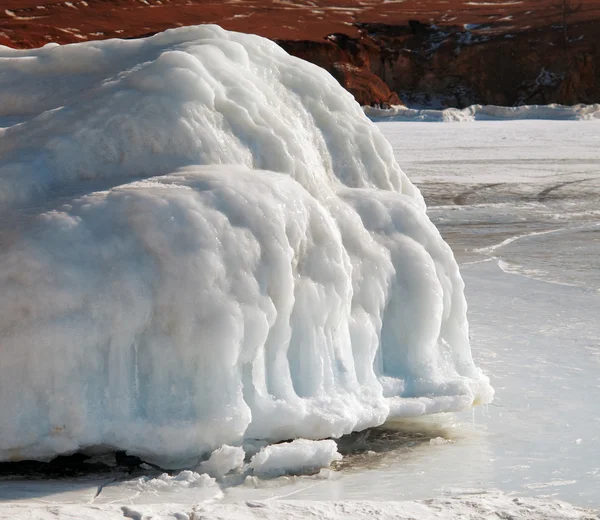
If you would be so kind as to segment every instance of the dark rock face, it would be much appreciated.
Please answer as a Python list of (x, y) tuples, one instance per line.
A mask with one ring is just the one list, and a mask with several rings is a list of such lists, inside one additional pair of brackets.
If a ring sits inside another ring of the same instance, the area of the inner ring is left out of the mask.
[(110, 473), (114, 474), (133, 473), (141, 471), (146, 473), (150, 469), (162, 472), (167, 471), (153, 464), (144, 461), (138, 457), (130, 455), (123, 451), (112, 452), (108, 452), (96, 461), (92, 456), (82, 453), (75, 453), (71, 455), (60, 455), (49, 461), (24, 460), (11, 462), (0, 462), (0, 477), (10, 477), (19, 476), (36, 478), (41, 477), (63, 478), (67, 477), (82, 476), (93, 474), (105, 474)]
[[(353, 93), (361, 104), (386, 103), (395, 104), (394, 96), (376, 86), (379, 79), (406, 103), (440, 108), (445, 107), (465, 107), (476, 103), (501, 105), (544, 104), (555, 103), (568, 104), (600, 102), (600, 21), (575, 25), (569, 31), (574, 35), (565, 37), (562, 27), (548, 27), (511, 33), (488, 25), (478, 27), (425, 25), (414, 21), (404, 26), (391, 26), (383, 24), (359, 24), (359, 37), (342, 39), (330, 36), (328, 42), (281, 42), (282, 46), (291, 53), (320, 65), (328, 70)], [(364, 78), (370, 83), (368, 88), (356, 89), (353, 78)]]
[(401, 102), (397, 95), (375, 71), (377, 67), (371, 63), (372, 57), (379, 60), (379, 48), (370, 41), (363, 38), (350, 38), (343, 34), (331, 34), (323, 42), (301, 41), (277, 41), (289, 53), (318, 65), (327, 70), (348, 90), (352, 93), (357, 101), (362, 105), (400, 104)]
[(116, 37), (133, 38), (152, 34), (172, 27), (203, 23), (218, 23), (227, 29), (259, 34), (275, 40), (289, 52), (326, 68), (363, 104), (395, 104), (401, 101), (435, 107), (454, 106), (460, 107), (475, 103), (510, 105), (529, 103), (560, 103), (567, 104), (600, 102), (600, 0), (521, 0), (517, 1), (441, 0), (406, 0), (400, 3), (381, 0), (292, 0), (284, 2), (269, 0), (220, 1), (214, 0), (80, 0), (4, 0), (0, 12), (0, 44), (18, 48), (37, 47), (51, 41), (64, 43)]
[(578, 25), (573, 31), (576, 35), (565, 40), (563, 32), (551, 27), (517, 33), (506, 33), (487, 27), (475, 28), (430, 26), (427, 33), (420, 32), (398, 37), (398, 27), (369, 28), (370, 37), (382, 45), (380, 54), (371, 58), (372, 70), (407, 102), (436, 107), (464, 107), (474, 103), (508, 105), (560, 103), (564, 104), (593, 103), (600, 101), (600, 63), (598, 59), (598, 45), (600, 41), (600, 22)]

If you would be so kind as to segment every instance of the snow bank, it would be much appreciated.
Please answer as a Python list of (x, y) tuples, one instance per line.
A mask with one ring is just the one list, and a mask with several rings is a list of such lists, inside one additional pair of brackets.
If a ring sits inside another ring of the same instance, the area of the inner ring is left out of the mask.
[(232, 520), (247, 520), (251, 519), (274, 520), (284, 518), (292, 520), (303, 520), (307, 518), (361, 520), (369, 520), (375, 518), (382, 520), (438, 520), (442, 518), (467, 518), (471, 520), (486, 520), (492, 518), (503, 518), (537, 520), (562, 520), (571, 519), (590, 520), (597, 518), (596, 512), (575, 507), (567, 503), (546, 498), (524, 498), (506, 495), (498, 491), (466, 490), (461, 493), (453, 493), (442, 497), (418, 501), (390, 502), (358, 501), (287, 501), (283, 500), (249, 501), (243, 504), (215, 505), (199, 506), (195, 512), (197, 516), (207, 520), (227, 519)]
[(473, 105), (464, 109), (449, 108), (443, 110), (421, 109), (408, 108), (404, 106), (393, 106), (388, 109), (383, 109), (371, 107), (364, 107), (365, 112), (372, 120), (391, 121), (447, 122), (466, 122), (478, 120), (537, 120), (541, 119), (550, 120), (595, 120), (600, 119), (600, 104), (567, 106), (554, 104), (548, 105), (529, 105), (514, 107), (509, 107), (489, 105)]
[(358, 520), (407, 520), (417, 518), (421, 520), (438, 520), (442, 518), (467, 518), (473, 520), (486, 520), (490, 518), (503, 518), (537, 520), (590, 520), (598, 518), (597, 512), (575, 507), (567, 503), (546, 498), (517, 497), (496, 491), (465, 491), (461, 493), (448, 494), (442, 497), (420, 501), (407, 501), (401, 502), (269, 500), (227, 504), (197, 504), (183, 506), (179, 504), (133, 505), (122, 506), (114, 504), (100, 505), (47, 505), (30, 503), (6, 504), (0, 505), (0, 519), (17, 520), (35, 518), (41, 520), (63, 520), (132, 519), (191, 520), (198, 517), (207, 520), (279, 520), (283, 518), (294, 520), (304, 520), (308, 518)]
[(329, 467), (333, 461), (341, 460), (342, 456), (337, 452), (337, 444), (332, 440), (313, 441), (304, 439), (298, 439), (291, 442), (272, 445), (267, 446), (252, 458), (249, 465), (255, 476), (264, 477), (275, 477), (287, 474), (301, 474), (315, 472), (323, 468)]
[(398, 167), (390, 145), (353, 100), (324, 70), (292, 57), (268, 40), (208, 26), (176, 29), (142, 40), (93, 42), (23, 51), (0, 48), (0, 255), (0, 460), (50, 457), (89, 446), (115, 447), (169, 467), (197, 464), (199, 455), (248, 439), (325, 438), (380, 424), (392, 414), (403, 416), (463, 408), (492, 400), (493, 391), (471, 358), (462, 281), (454, 256), (426, 215), (422, 197)]

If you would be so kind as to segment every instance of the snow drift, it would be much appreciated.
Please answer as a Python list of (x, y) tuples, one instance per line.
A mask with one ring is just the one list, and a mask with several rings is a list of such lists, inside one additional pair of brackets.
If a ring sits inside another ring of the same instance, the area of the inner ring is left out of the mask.
[(162, 464), (183, 465), (225, 443), (236, 445), (247, 439), (325, 438), (380, 424), (389, 417), (459, 409), (490, 401), (494, 392), (471, 358), (462, 282), (454, 256), (426, 215), (422, 197), (399, 168), (389, 144), (353, 100), (324, 70), (292, 57), (266, 39), (206, 26), (172, 30), (144, 40), (94, 42), (21, 51), (0, 47), (0, 295), (0, 459), (45, 458), (94, 445), (118, 448)]
[[(165, 478), (155, 489), (159, 496), (169, 498), (171, 502), (137, 502), (152, 493), (153, 488), (140, 482), (135, 502), (114, 500), (108, 502), (52, 504), (29, 501), (8, 501), (0, 504), (0, 520), (29, 520), (33, 518), (41, 520), (71, 519), (84, 520), (120, 520), (124, 519), (187, 520), (198, 518), (205, 520), (279, 520), (283, 518), (291, 520), (304, 520), (308, 518), (318, 518), (324, 520), (370, 520), (374, 518), (382, 520), (438, 520), (442, 518), (467, 518), (471, 520), (487, 520), (491, 518), (504, 518), (534, 520), (594, 520), (598, 518), (597, 511), (576, 507), (568, 503), (547, 497), (521, 497), (495, 490), (459, 489), (435, 498), (406, 501), (323, 500), (313, 501), (281, 498), (277, 496), (268, 500), (249, 500), (237, 503), (210, 502), (204, 498), (212, 491), (218, 499), (218, 486), (204, 488), (187, 486), (185, 481)], [(183, 504), (182, 496), (191, 496), (195, 499)]]
[(365, 113), (374, 120), (389, 121), (447, 122), (466, 122), (478, 120), (483, 121), (494, 120), (600, 120), (600, 104), (586, 105), (581, 104), (570, 106), (551, 104), (549, 105), (528, 105), (512, 107), (489, 105), (473, 105), (463, 109), (451, 108), (442, 110), (410, 108), (403, 106), (393, 106), (388, 109), (382, 109), (374, 107), (364, 107)]

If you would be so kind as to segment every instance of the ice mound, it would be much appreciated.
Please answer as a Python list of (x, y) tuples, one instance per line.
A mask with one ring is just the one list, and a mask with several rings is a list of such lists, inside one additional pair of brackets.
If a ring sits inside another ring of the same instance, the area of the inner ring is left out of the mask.
[(549, 105), (527, 105), (512, 107), (489, 105), (473, 105), (463, 109), (451, 108), (441, 110), (408, 108), (404, 106), (393, 106), (388, 109), (382, 109), (374, 107), (364, 107), (365, 113), (374, 120), (410, 121), (429, 122), (466, 122), (478, 120), (484, 121), (490, 120), (600, 120), (600, 104), (586, 105), (582, 104), (570, 106), (551, 104)]
[(257, 477), (275, 477), (287, 474), (294, 474), (311, 473), (330, 466), (332, 462), (343, 459), (337, 449), (337, 444), (332, 440), (313, 441), (304, 439), (298, 439), (291, 442), (272, 445), (267, 446), (254, 456), (250, 462), (249, 467)]
[(244, 464), (245, 452), (243, 448), (224, 445), (212, 453), (208, 460), (201, 463), (198, 467), (198, 471), (209, 475), (214, 478), (222, 478), (230, 472), (240, 470)]
[(173, 30), (142, 40), (93, 42), (23, 51), (0, 48), (0, 277), (0, 460), (50, 457), (89, 446), (114, 447), (170, 467), (189, 465), (225, 443), (235, 445), (249, 439), (325, 438), (383, 423), (389, 417), (458, 409), (490, 401), (494, 392), (471, 358), (462, 281), (454, 256), (426, 215), (422, 197), (398, 167), (389, 144), (350, 96), (322, 69), (292, 57), (268, 40), (207, 26)]

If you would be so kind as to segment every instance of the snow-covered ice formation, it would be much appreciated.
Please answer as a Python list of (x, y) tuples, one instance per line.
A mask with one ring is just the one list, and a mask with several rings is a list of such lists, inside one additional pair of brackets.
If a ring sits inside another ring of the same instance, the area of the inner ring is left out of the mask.
[(570, 106), (564, 105), (550, 104), (548, 105), (527, 105), (512, 107), (489, 105), (472, 105), (464, 109), (450, 108), (439, 110), (420, 108), (410, 108), (400, 105), (395, 106), (385, 109), (374, 107), (364, 107), (365, 113), (374, 120), (380, 120), (434, 122), (466, 122), (478, 120), (594, 120), (600, 119), (600, 104), (586, 105), (582, 104)]
[(462, 279), (451, 251), (426, 215), (422, 196), (398, 167), (390, 145), (353, 100), (324, 70), (292, 57), (268, 40), (205, 26), (172, 30), (147, 39), (95, 42), (22, 51), (0, 48), (0, 460), (42, 459), (92, 446), (118, 448), (170, 467), (186, 465), (225, 443), (238, 446), (244, 439), (325, 438), (383, 423), (388, 417), (461, 409), (491, 400), (494, 391), (471, 358)]
[(197, 469), (198, 472), (207, 474), (214, 478), (222, 478), (230, 472), (240, 470), (244, 464), (245, 452), (243, 448), (223, 445), (212, 453), (208, 459), (200, 464)]

